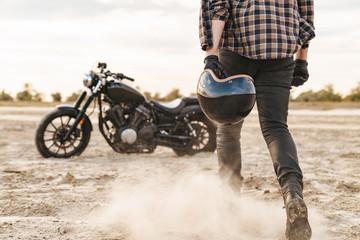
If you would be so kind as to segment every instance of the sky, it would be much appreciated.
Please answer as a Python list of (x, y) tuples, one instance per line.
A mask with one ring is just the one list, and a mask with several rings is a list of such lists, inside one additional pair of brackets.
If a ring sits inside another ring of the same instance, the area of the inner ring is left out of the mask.
[[(141, 91), (158, 92), (163, 95), (178, 87), (183, 96), (195, 92), (198, 78), (203, 68), (204, 53), (200, 48), (198, 36), (198, 17), (200, 0), (64, 0), (60, 1), (42, 0), (0, 0), (0, 66), (1, 78), (0, 91), (4, 89), (15, 97), (17, 92), (22, 91), (25, 83), (32, 83), (34, 89), (45, 94), (46, 98), (50, 99), (50, 94), (59, 91), (65, 97), (82, 88), (83, 74), (90, 70), (93, 64), (98, 61), (106, 62), (111, 72), (121, 72), (136, 79), (133, 85), (139, 87)], [(345, 95), (360, 82), (360, 0), (315, 0), (315, 25), (317, 37), (311, 42), (308, 58), (310, 78), (306, 84), (292, 91), (294, 96), (309, 90), (318, 91), (328, 84), (333, 84), (335, 91)]]

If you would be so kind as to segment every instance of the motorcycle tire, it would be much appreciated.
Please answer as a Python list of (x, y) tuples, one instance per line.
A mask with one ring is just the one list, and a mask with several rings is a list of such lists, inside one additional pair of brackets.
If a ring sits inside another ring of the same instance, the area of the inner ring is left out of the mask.
[(91, 126), (88, 121), (84, 121), (81, 126), (80, 123), (72, 134), (71, 132), (70, 139), (64, 142), (60, 141), (65, 135), (71, 126), (74, 122), (76, 118), (76, 112), (69, 110), (65, 110), (55, 109), (55, 110), (47, 114), (41, 121), (38, 126), (36, 131), (35, 142), (37, 149), (41, 155), (45, 158), (53, 157), (56, 158), (68, 158), (75, 155), (80, 155), (84, 151), (88, 144), (90, 139), (91, 133)]
[[(211, 152), (215, 151), (216, 147), (216, 127), (205, 115), (199, 114), (190, 117), (189, 121), (191, 125), (196, 132), (195, 140), (188, 144), (186, 144), (186, 147), (181, 149), (177, 148), (173, 148), (174, 153), (178, 156), (191, 155), (201, 152)], [(193, 136), (192, 131), (186, 131), (185, 135)]]

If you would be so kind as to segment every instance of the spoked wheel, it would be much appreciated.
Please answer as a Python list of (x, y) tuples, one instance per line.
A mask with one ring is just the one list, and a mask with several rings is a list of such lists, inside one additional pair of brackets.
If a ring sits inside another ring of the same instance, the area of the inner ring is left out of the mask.
[(203, 115), (194, 115), (190, 120), (190, 124), (193, 129), (193, 131), (188, 128), (187, 127), (185, 131), (185, 135), (191, 136), (191, 140), (184, 143), (184, 148), (173, 148), (174, 153), (179, 156), (188, 155), (193, 155), (200, 152), (213, 152), (216, 148), (216, 126), (208, 119)]
[(39, 152), (42, 156), (46, 158), (50, 157), (61, 158), (66, 158), (70, 157), (74, 155), (80, 155), (85, 149), (89, 142), (91, 133), (91, 127), (89, 121), (83, 121), (83, 123), (78, 125), (76, 129), (70, 134), (69, 138), (65, 142), (64, 138), (68, 132), (75, 121), (76, 117), (75, 111), (68, 110), (64, 110), (56, 109), (44, 117), (40, 123), (36, 131), (36, 136), (35, 140), (36, 146)]

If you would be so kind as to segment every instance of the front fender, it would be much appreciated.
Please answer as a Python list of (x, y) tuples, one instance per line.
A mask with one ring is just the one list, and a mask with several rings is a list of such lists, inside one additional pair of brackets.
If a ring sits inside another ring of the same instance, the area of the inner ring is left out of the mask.
[[(79, 113), (79, 109), (77, 109), (71, 106), (61, 105), (57, 106), (56, 108), (60, 110), (74, 111), (75, 114), (78, 114)], [(86, 114), (84, 114), (85, 120), (85, 121), (89, 123), (91, 130), (92, 132), (93, 130), (93, 128), (90, 120)]]

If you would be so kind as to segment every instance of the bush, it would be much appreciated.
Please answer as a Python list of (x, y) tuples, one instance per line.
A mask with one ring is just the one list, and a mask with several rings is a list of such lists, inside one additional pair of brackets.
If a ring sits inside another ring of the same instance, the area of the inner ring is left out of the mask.
[(21, 92), (18, 92), (16, 96), (17, 100), (22, 101), (31, 101), (33, 97), (31, 93), (29, 92), (31, 91), (25, 90)]
[(143, 94), (147, 100), (149, 100), (153, 97), (151, 97), (151, 93), (147, 91), (146, 90)]
[(53, 100), (53, 102), (61, 102), (62, 97), (61, 94), (62, 93), (57, 92), (52, 94), (51, 95), (51, 96)]
[(182, 96), (182, 94), (180, 94), (180, 90), (176, 88), (174, 89), (164, 97), (164, 100), (167, 101), (171, 101), (177, 98), (181, 98)]
[(78, 92), (74, 92), (69, 96), (66, 98), (66, 101), (71, 102), (76, 101), (82, 92), (80, 89)]
[(296, 98), (293, 100), (296, 101), (310, 102), (317, 101), (331, 101), (340, 102), (342, 99), (341, 95), (337, 93), (334, 92), (333, 85), (331, 84), (329, 84), (324, 87), (326, 88), (316, 92), (314, 92), (311, 90), (302, 93)]
[(344, 100), (347, 101), (351, 101), (355, 102), (356, 101), (360, 101), (360, 82), (358, 82), (358, 86), (352, 89), (350, 94), (345, 97)]
[(160, 93), (159, 92), (155, 92), (155, 93), (153, 96), (150, 92), (146, 91), (144, 92), (143, 93), (143, 94), (146, 98), (148, 100), (163, 101), (165, 101), (165, 98), (160, 96)]
[(33, 101), (40, 102), (42, 102), (43, 98), (43, 94), (42, 93), (38, 93), (36, 92), (33, 97)]
[(24, 86), (24, 91), (18, 92), (16, 96), (16, 99), (20, 101), (37, 101), (41, 102), (43, 98), (43, 94), (41, 93), (39, 93), (33, 89), (31, 83), (25, 83)]
[(5, 90), (2, 90), (1, 94), (0, 92), (0, 101), (13, 101), (13, 97), (8, 93), (5, 92)]

